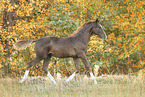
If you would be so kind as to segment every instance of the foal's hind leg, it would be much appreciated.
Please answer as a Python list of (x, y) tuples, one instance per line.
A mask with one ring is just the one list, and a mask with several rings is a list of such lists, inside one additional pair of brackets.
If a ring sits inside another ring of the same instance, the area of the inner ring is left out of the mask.
[(48, 70), (48, 65), (52, 55), (50, 54), (48, 54), (48, 56), (45, 60), (44, 58), (43, 67), (44, 71), (47, 72), (47, 76), (49, 77), (51, 81), (53, 81), (54, 84), (56, 84), (56, 82), (53, 77)]
[(25, 81), (28, 76), (29, 71), (32, 66), (37, 63), (41, 61), (41, 60), (43, 60), (38, 57), (35, 58), (31, 61), (28, 63), (27, 70), (26, 70), (24, 75), (21, 81), (19, 82), (21, 83)]
[(45, 60), (44, 58), (43, 65), (43, 70), (47, 73), (48, 72), (48, 68), (49, 62), (51, 58), (52, 55), (50, 54), (48, 54), (48, 56)]

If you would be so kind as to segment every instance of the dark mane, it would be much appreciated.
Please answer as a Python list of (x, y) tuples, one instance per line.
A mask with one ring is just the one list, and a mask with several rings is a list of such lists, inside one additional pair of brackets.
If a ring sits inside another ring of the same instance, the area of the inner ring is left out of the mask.
[(77, 34), (80, 30), (88, 24), (95, 22), (97, 20), (93, 20), (86, 22), (81, 25), (72, 35), (73, 35)]

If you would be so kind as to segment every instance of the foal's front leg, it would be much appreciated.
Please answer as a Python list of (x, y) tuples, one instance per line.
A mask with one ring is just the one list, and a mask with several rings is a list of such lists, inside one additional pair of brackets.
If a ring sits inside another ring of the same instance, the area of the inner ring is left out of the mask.
[(91, 67), (89, 63), (88, 62), (86, 55), (83, 53), (82, 52), (81, 57), (82, 61), (84, 64), (87, 70), (88, 72), (89, 70), (90, 75), (92, 80), (94, 80), (94, 84), (97, 84), (97, 81), (95, 80), (95, 76), (93, 75)]
[(79, 60), (79, 58), (73, 58), (75, 66), (76, 66), (76, 71), (65, 81), (68, 82), (73, 79), (77, 71), (78, 73), (80, 69)]

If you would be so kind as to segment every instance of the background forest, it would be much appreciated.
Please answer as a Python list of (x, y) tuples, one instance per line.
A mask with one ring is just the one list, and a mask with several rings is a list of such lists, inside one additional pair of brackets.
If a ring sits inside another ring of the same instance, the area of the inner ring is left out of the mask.
[[(23, 40), (36, 39), (47, 36), (66, 37), (72, 35), (77, 29), (80, 26), (85, 22), (98, 18), (106, 33), (108, 37), (106, 41), (104, 42), (96, 36), (91, 37), (88, 48), (87, 56), (88, 60), (92, 67), (96, 65), (100, 67), (99, 70), (99, 74), (121, 74), (136, 73), (141, 69), (145, 71), (145, 4), (144, 0), (1, 0), (0, 3), (0, 47), (0, 76), (10, 75), (14, 77), (23, 75), (27, 65), (27, 63), (35, 57), (34, 48), (34, 43), (30, 46), (24, 50), (15, 50), (13, 46), (14, 43), (19, 40)], [(71, 58), (69, 59), (64, 59), (52, 58), (48, 68), (54, 76), (58, 72), (62, 74), (63, 76), (73, 74), (75, 67)], [(39, 63), (32, 68), (29, 75), (45, 75), (42, 69), (42, 63)], [(85, 68), (81, 62), (82, 72), (84, 72)]]

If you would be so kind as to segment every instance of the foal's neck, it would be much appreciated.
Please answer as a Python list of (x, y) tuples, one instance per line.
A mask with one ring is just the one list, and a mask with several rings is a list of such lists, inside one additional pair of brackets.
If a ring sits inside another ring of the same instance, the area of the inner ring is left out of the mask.
[(91, 28), (94, 27), (90, 24), (87, 25), (78, 32), (75, 36), (76, 37), (85, 44), (87, 45), (92, 34)]

